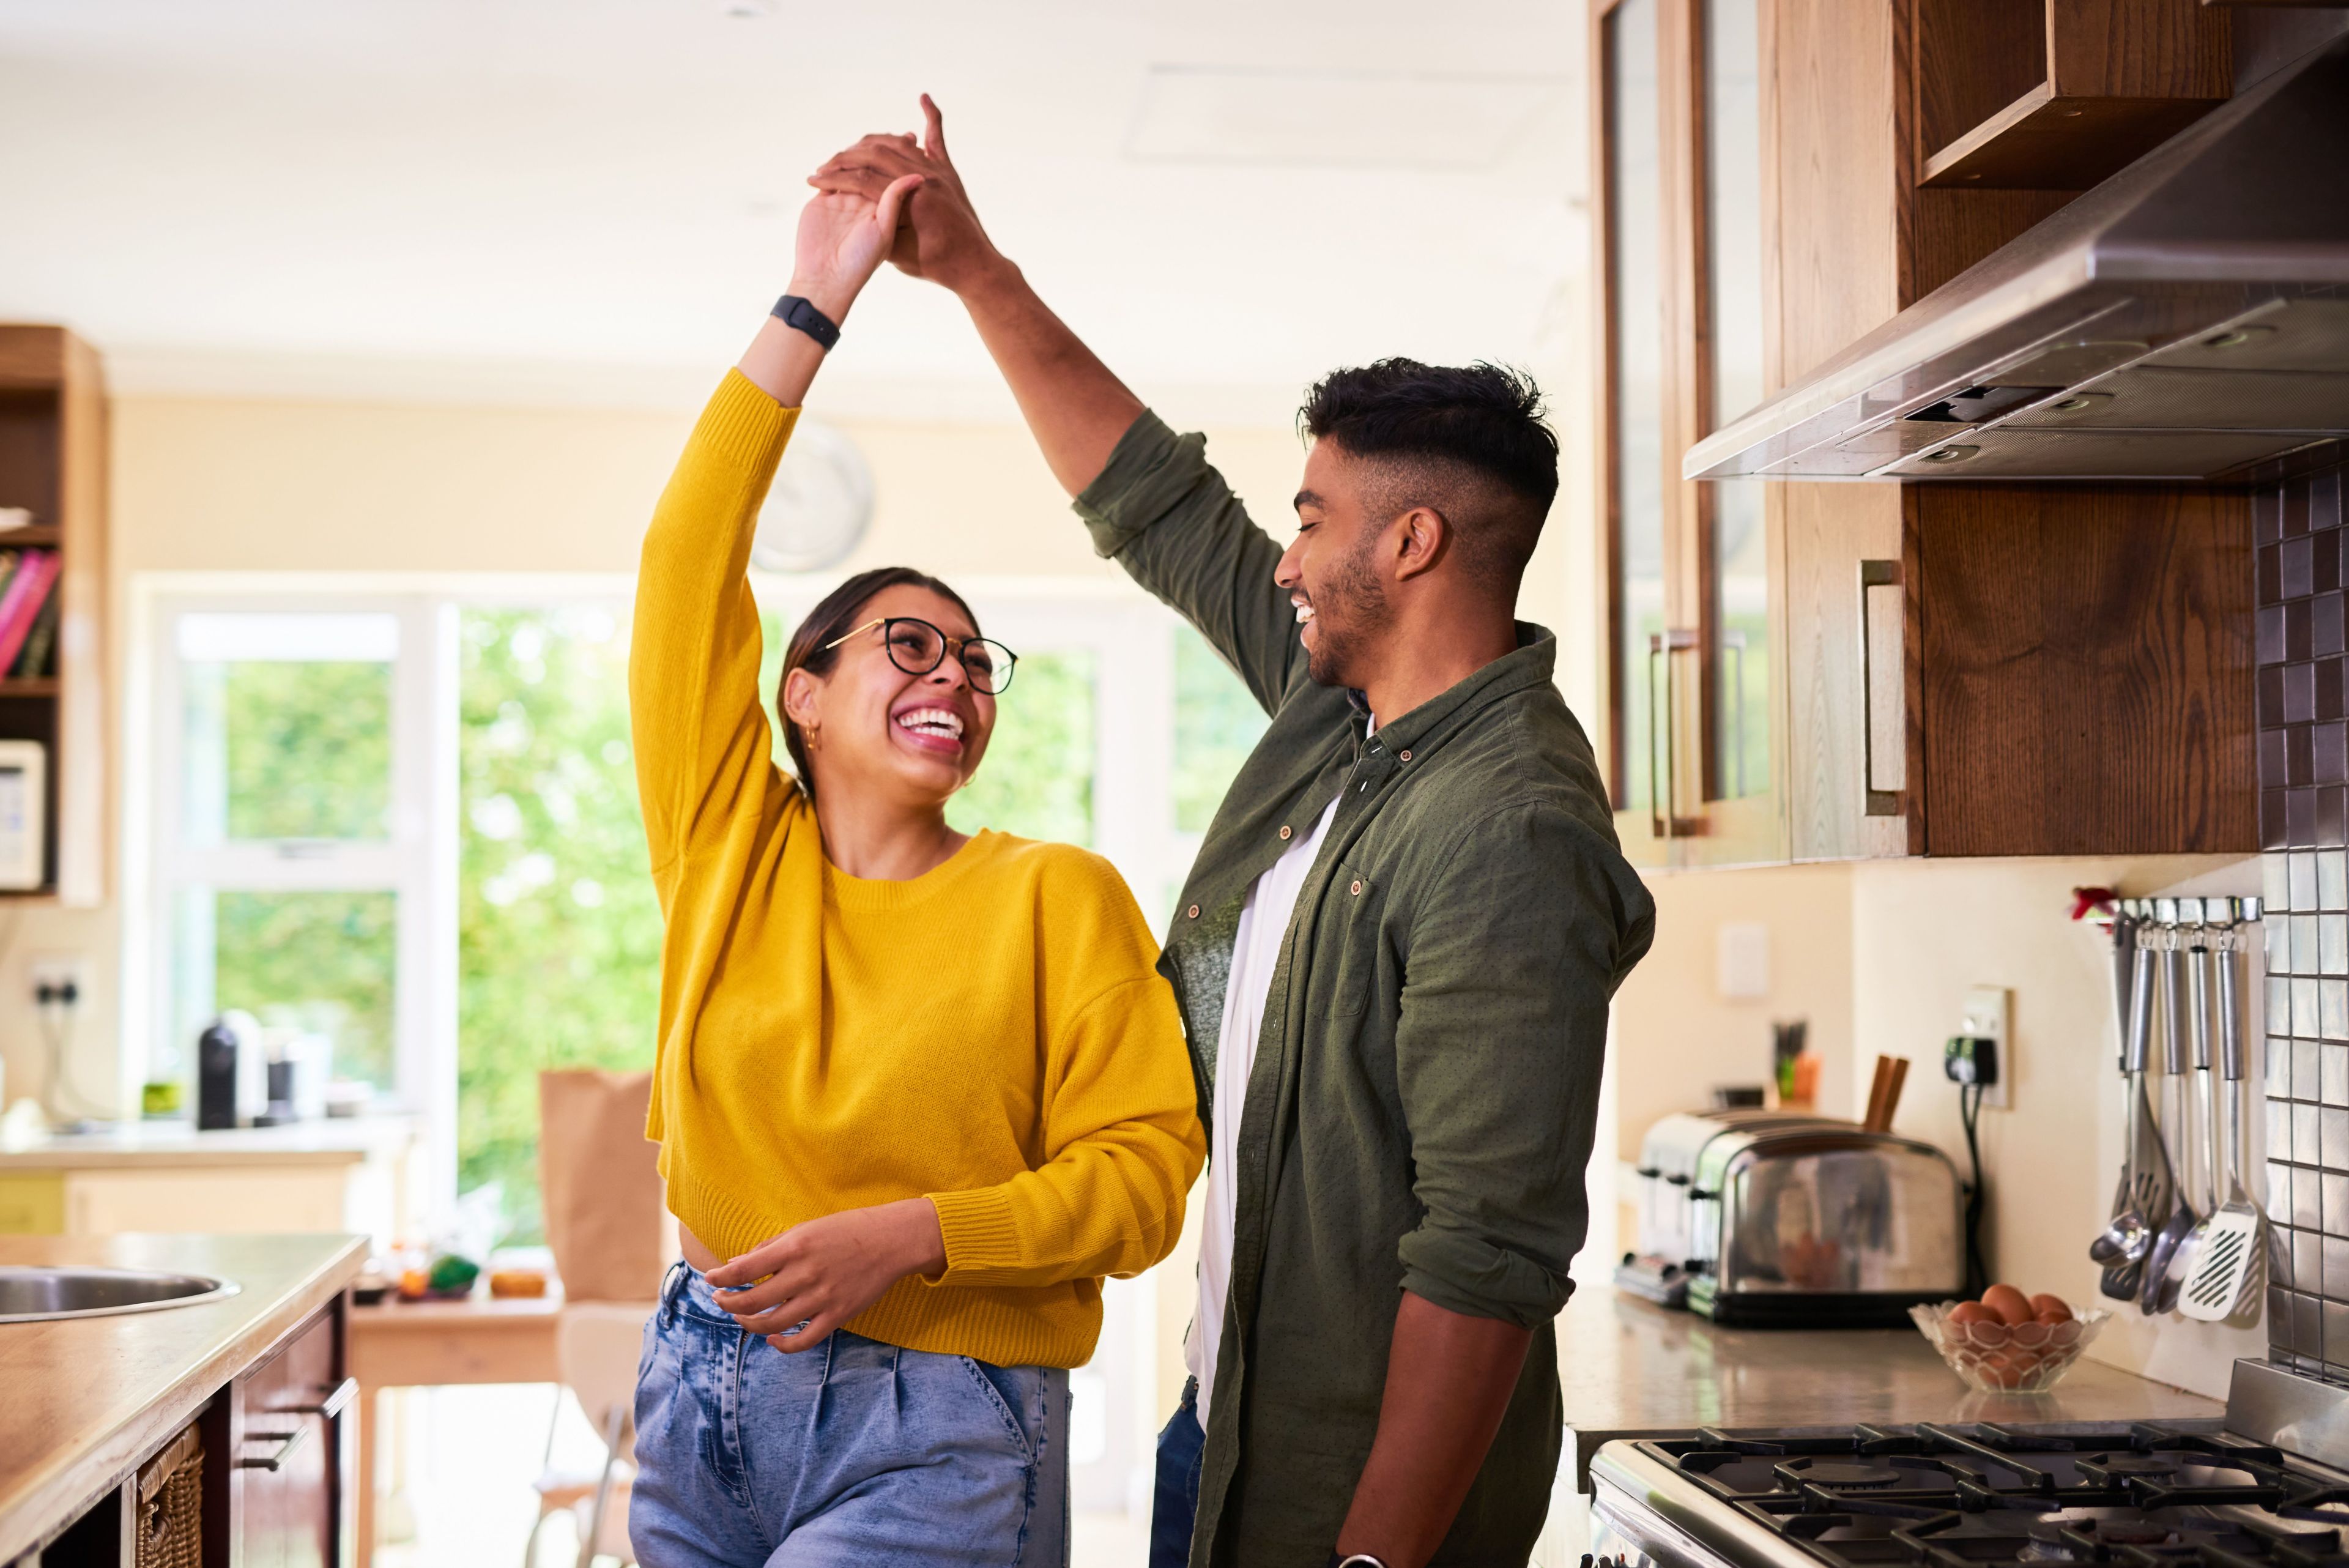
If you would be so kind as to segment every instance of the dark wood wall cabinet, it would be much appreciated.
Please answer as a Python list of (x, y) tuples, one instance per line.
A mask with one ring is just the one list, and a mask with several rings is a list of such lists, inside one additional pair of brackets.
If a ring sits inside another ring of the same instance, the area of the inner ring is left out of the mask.
[[(2187, 0), (1744, 0), (1755, 94), (1749, 110), (1729, 95), (1708, 46), (1727, 36), (1722, 7), (1690, 0), (1596, 0), (1601, 453), (1599, 502), (1609, 639), (1604, 717), (1622, 839), (1635, 861), (1682, 867), (1875, 857), (2251, 852), (2256, 849), (2252, 526), (2247, 493), (2136, 484), (1682, 483), (1678, 462), (1688, 446), (1817, 366), (2228, 96), (2226, 18)], [(1744, 680), (1761, 679), (1742, 784), (1722, 771), (1731, 705), (1723, 607), (1745, 606)], [(1749, 258), (1723, 249), (1721, 125), (1744, 111), (1752, 151)], [(1724, 519), (1750, 511), (1756, 567), (1733, 597), (1719, 588)], [(1739, 267), (1754, 280), (1744, 318), (1720, 284)], [(1749, 318), (1746, 338), (1733, 344), (1722, 328)]]
[(1920, 184), (2083, 190), (2118, 171), (2229, 98), (2232, 82), (2227, 16), (2194, 0), (1916, 0), (1907, 69), (1915, 112), (1917, 177)]
[(196, 1419), (145, 1459), (57, 1539), (10, 1568), (349, 1568), (357, 1560), (357, 1385), (346, 1375), (344, 1304), (338, 1300), (293, 1330), (207, 1403)]

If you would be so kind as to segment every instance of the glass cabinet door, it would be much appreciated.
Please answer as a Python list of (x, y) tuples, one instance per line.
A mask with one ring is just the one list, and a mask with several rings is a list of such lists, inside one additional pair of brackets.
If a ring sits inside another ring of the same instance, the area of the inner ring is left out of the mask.
[[(1696, 522), (1702, 566), (1705, 833), (1702, 858), (1714, 863), (1780, 857), (1774, 765), (1775, 718), (1769, 528), (1762, 481), (1731, 481), (1697, 485)], [(1701, 435), (1721, 429), (1762, 402), (1765, 391), (1758, 0), (1694, 0), (1697, 41), (1702, 316), (1705, 350), (1699, 366)]]
[(1612, 773), (1619, 832), (1626, 854), (1639, 863), (1659, 864), (1669, 849), (1671, 652), (1668, 649), (1665, 544), (1665, 297), (1658, 10), (1661, 0), (1620, 0), (1599, 18), (1602, 159), (1602, 270), (1607, 446), (1603, 526), (1606, 532), (1609, 643), (1607, 671)]

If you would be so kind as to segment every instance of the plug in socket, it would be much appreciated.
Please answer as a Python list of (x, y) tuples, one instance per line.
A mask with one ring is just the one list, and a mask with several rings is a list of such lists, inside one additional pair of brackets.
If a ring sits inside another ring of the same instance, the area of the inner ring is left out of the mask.
[(1971, 987), (1965, 992), (1958, 1034), (1962, 1037), (1992, 1042), (1984, 1065), (1990, 1070), (1981, 1103), (1989, 1107), (2010, 1108), (2015, 1071), (2011, 1026), (2012, 991), (2002, 987)]

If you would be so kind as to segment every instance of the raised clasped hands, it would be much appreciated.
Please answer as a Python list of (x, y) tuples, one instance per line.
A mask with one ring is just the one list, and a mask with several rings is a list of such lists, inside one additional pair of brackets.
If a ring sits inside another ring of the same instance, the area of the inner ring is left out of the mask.
[(911, 178), (918, 183), (905, 202), (887, 259), (909, 275), (931, 281), (959, 294), (1004, 264), (983, 228), (947, 150), (940, 110), (926, 93), (920, 99), (926, 128), (920, 140), (909, 133), (868, 135), (832, 158), (808, 182), (827, 198), (847, 197), (875, 204)]
[(877, 1301), (897, 1281), (912, 1274), (937, 1275), (947, 1262), (936, 1209), (926, 1197), (842, 1211), (797, 1225), (707, 1273), (719, 1304), (745, 1328), (786, 1354), (809, 1349)]
[(870, 191), (823, 191), (810, 200), (801, 213), (795, 239), (792, 292), (807, 298), (836, 324), (843, 319), (859, 293), (890, 252), (906, 198), (924, 182), (921, 171), (907, 171), (891, 180), (875, 183)]

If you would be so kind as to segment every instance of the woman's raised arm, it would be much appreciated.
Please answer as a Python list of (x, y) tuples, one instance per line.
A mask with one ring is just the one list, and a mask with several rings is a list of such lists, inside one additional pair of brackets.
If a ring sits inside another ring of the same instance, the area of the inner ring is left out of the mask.
[[(746, 578), (750, 533), (804, 397), (828, 350), (814, 335), (771, 315), (701, 415), (656, 511), (642, 549), (630, 658), (631, 722), (640, 795), (654, 869), (666, 909), (673, 883), (667, 873), (701, 837), (723, 831), (738, 807), (771, 783), (771, 735), (757, 680), (761, 659), (760, 618)], [(892, 184), (876, 202), (852, 195), (820, 194), (802, 212), (790, 291), (838, 327), (889, 248), (905, 197), (920, 181), (913, 177)]]

